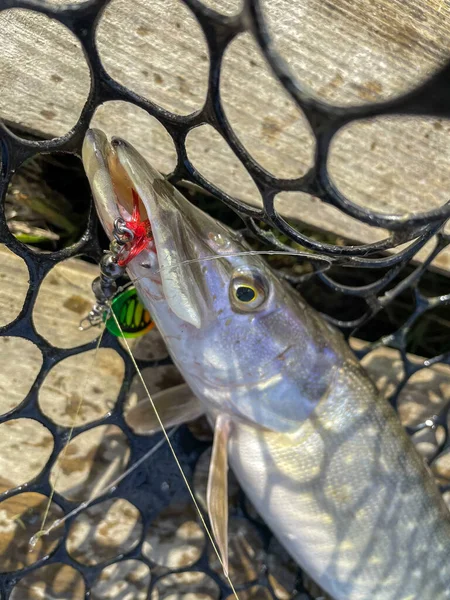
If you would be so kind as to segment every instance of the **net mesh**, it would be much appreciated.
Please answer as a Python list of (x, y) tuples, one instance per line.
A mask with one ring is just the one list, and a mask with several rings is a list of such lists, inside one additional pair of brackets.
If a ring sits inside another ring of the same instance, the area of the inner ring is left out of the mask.
[[(392, 382), (386, 393), (395, 406), (408, 381), (423, 372), (449, 363), (449, 352), (431, 353), (423, 361), (408, 354), (409, 334), (427, 314), (449, 304), (450, 294), (425, 295), (420, 287), (430, 264), (450, 241), (442, 229), (450, 213), (450, 204), (419, 214), (399, 216), (380, 213), (355, 205), (334, 186), (328, 171), (327, 161), (332, 137), (347, 123), (366, 117), (391, 114), (447, 116), (450, 98), (449, 65), (406, 96), (381, 104), (341, 109), (313, 99), (276, 51), (266, 27), (258, 0), (246, 0), (242, 14), (227, 18), (192, 0), (183, 0), (195, 16), (206, 38), (210, 59), (207, 99), (202, 109), (187, 116), (172, 114), (113, 80), (103, 66), (94, 41), (99, 18), (109, 2), (98, 0), (65, 8), (44, 2), (1, 0), (0, 10), (16, 7), (27, 8), (47, 15), (68, 27), (80, 41), (91, 72), (91, 90), (80, 117), (69, 134), (50, 140), (35, 141), (16, 136), (4, 123), (0, 128), (2, 167), (0, 186), (3, 201), (13, 174), (26, 160), (42, 153), (66, 152), (80, 155), (82, 140), (97, 107), (108, 100), (131, 102), (158, 120), (172, 137), (177, 153), (177, 164), (169, 179), (175, 184), (183, 180), (199, 185), (241, 215), (249, 232), (273, 249), (292, 250), (289, 240), (313, 252), (330, 270), (316, 273), (314, 282), (330, 292), (329, 297), (351, 297), (360, 308), (358, 315), (333, 313), (327, 316), (349, 336), (366, 338), (367, 325), (407, 292), (414, 297), (414, 308), (402, 322), (391, 327), (382, 338), (372, 336), (370, 343), (355, 345), (355, 352), (364, 360), (383, 348), (390, 347)], [(14, 409), (0, 416), (0, 424), (24, 417), (45, 425), (55, 444), (43, 471), (24, 485), (5, 490), (0, 496), (6, 514), (22, 524), (25, 534), (3, 539), (2, 553), (11, 555), (0, 570), (0, 598), (23, 597), (33, 582), (45, 581), (44, 597), (51, 597), (61, 580), (68, 597), (116, 597), (126, 580), (135, 597), (163, 597), (174, 592), (225, 598), (232, 594), (190, 510), (185, 489), (166, 447), (157, 448), (158, 458), (133, 474), (40, 544), (33, 555), (25, 549), (31, 527), (35, 532), (51, 489), (49, 476), (68, 439), (70, 426), (55, 424), (38, 402), (39, 391), (62, 361), (96, 349), (97, 340), (67, 348), (49, 342), (36, 328), (33, 313), (42, 282), (57, 264), (79, 255), (98, 261), (102, 254), (95, 212), (91, 210), (86, 231), (75, 244), (56, 252), (38, 253), (18, 241), (10, 231), (4, 210), (0, 212), (0, 241), (25, 261), (29, 272), (29, 285), (20, 315), (0, 330), (0, 336), (26, 339), (39, 348), (44, 361), (28, 394)], [(261, 168), (239, 140), (224, 113), (218, 86), (225, 49), (238, 34), (247, 31), (253, 36), (277, 80), (307, 118), (316, 139), (315, 164), (304, 176), (290, 180), (277, 178)], [(277, 546), (267, 529), (237, 488), (232, 483), (232, 574), (241, 598), (309, 598), (321, 596)], [(384, 240), (366, 244), (346, 246), (320, 241), (293, 226), (276, 211), (274, 197), (283, 190), (309, 193), (359, 221), (388, 231)], [(263, 206), (257, 209), (224, 192), (203, 177), (192, 165), (186, 149), (186, 137), (191, 130), (206, 123), (218, 131), (252, 178), (262, 196)], [(101, 437), (90, 442), (105, 463), (133, 464), (161, 440), (158, 435), (150, 438), (135, 435), (124, 417), (124, 405), (134, 373), (130, 360), (121, 344), (107, 333), (101, 338), (101, 349), (113, 349), (122, 359), (125, 366), (116, 402), (107, 415), (76, 427), (75, 436), (104, 427)], [(181, 427), (173, 436), (173, 443), (185, 471), (202, 492), (210, 438), (197, 430)], [(447, 405), (442, 405), (425, 420), (408, 423), (411, 435), (433, 434), (433, 441), (427, 457), (433, 464), (447, 452)], [(56, 491), (48, 519), (53, 519), (81, 504), (74, 491), (64, 494)], [(365, 285), (356, 285), (341, 275), (347, 267), (357, 267), (368, 273)], [(168, 357), (137, 360), (140, 368), (160, 368), (171, 364)], [(286, 275), (307, 297), (313, 282), (290, 274)], [(432, 238), (435, 244), (424, 261), (411, 268), (415, 256)], [(113, 528), (105, 542), (97, 539), (89, 546), (90, 528), (98, 531)], [(114, 533), (114, 519), (120, 522), (127, 533)], [(441, 480), (443, 492), (450, 488), (445, 479)]]

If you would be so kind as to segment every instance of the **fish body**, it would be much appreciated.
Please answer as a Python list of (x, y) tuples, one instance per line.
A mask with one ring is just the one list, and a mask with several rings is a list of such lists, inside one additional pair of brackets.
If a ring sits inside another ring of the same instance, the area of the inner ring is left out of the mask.
[(164, 338), (173, 359), (213, 425), (225, 415), (231, 424), (228, 445), (229, 463), (249, 499), (293, 558), (336, 600), (442, 600), (450, 597), (450, 515), (432, 478), (390, 405), (381, 397), (339, 332), (328, 324), (258, 256), (235, 256), (248, 248), (240, 236), (193, 206), (123, 140), (108, 142), (101, 132), (89, 131), (82, 154), (100, 218), (110, 235), (116, 216), (129, 217), (130, 187), (138, 194), (151, 225), (154, 244), (128, 263), (128, 272)]

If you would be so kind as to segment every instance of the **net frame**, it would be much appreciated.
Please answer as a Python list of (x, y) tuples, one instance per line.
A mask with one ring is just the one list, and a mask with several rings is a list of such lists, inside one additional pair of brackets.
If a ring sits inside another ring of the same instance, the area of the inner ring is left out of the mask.
[[(82, 4), (59, 6), (43, 1), (23, 0), (0, 0), (0, 11), (12, 8), (29, 9), (46, 15), (66, 26), (79, 40), (90, 71), (91, 85), (87, 100), (76, 124), (66, 135), (49, 140), (35, 141), (19, 137), (4, 123), (0, 123), (1, 157), (0, 192), (3, 205), (12, 175), (27, 160), (41, 153), (64, 152), (80, 155), (83, 138), (96, 109), (104, 102), (115, 100), (130, 102), (157, 119), (171, 136), (177, 152), (177, 165), (168, 178), (173, 183), (189, 181), (210, 192), (242, 217), (250, 232), (272, 247), (292, 251), (259, 224), (263, 221), (334, 265), (385, 270), (381, 277), (366, 286), (344, 286), (324, 271), (316, 276), (334, 292), (365, 299), (368, 311), (356, 320), (333, 320), (349, 336), (407, 289), (412, 290), (416, 300), (415, 311), (398, 330), (358, 352), (360, 358), (384, 344), (399, 350), (404, 366), (404, 374), (390, 398), (395, 406), (400, 392), (414, 373), (438, 363), (450, 364), (450, 351), (422, 362), (411, 362), (406, 353), (406, 335), (424, 312), (450, 303), (450, 294), (433, 298), (425, 297), (418, 288), (422, 276), (432, 261), (450, 242), (442, 228), (450, 214), (450, 204), (412, 216), (389, 215), (358, 206), (342, 194), (332, 182), (326, 165), (332, 139), (343, 126), (360, 119), (385, 115), (450, 117), (450, 63), (409, 93), (391, 101), (346, 108), (336, 107), (312, 97), (279, 54), (268, 31), (259, 0), (245, 0), (240, 14), (225, 16), (206, 7), (196, 0), (182, 0), (194, 15), (205, 36), (210, 60), (206, 101), (201, 109), (185, 116), (173, 114), (115, 81), (104, 68), (95, 43), (96, 29), (109, 0), (91, 0)], [(294, 179), (276, 178), (257, 163), (239, 140), (225, 114), (219, 90), (222, 61), (226, 49), (236, 36), (245, 32), (252, 34), (275, 77), (307, 119), (316, 142), (314, 165), (304, 176)], [(50, 492), (49, 473), (68, 436), (68, 430), (55, 425), (39, 408), (38, 395), (41, 384), (54, 366), (66, 358), (93, 349), (97, 341), (67, 349), (56, 348), (38, 333), (33, 323), (32, 314), (41, 283), (55, 265), (71, 257), (83, 255), (99, 261), (102, 252), (97, 235), (97, 217), (92, 207), (86, 230), (78, 242), (68, 248), (40, 255), (15, 239), (8, 227), (4, 211), (0, 209), (0, 241), (25, 261), (31, 277), (23, 307), (16, 319), (0, 329), (0, 335), (24, 337), (40, 348), (43, 358), (42, 367), (27, 397), (11, 412), (0, 416), (0, 423), (22, 417), (31, 418), (43, 424), (53, 435), (55, 445), (50, 459), (40, 475), (28, 483), (0, 495), (0, 501), (24, 491), (34, 491), (48, 496)], [(293, 228), (275, 209), (274, 198), (281, 191), (299, 191), (313, 195), (363, 223), (385, 229), (389, 232), (385, 240), (358, 246), (341, 246), (317, 241)], [(262, 208), (255, 208), (226, 193), (204, 178), (193, 166), (186, 151), (186, 137), (193, 128), (207, 124), (218, 131), (245, 168), (258, 188), (263, 202)], [(105, 498), (126, 498), (140, 510), (144, 533), (162, 509), (183, 494), (183, 485), (166, 449), (162, 455), (150, 481), (139, 471), (108, 494)], [(0, 574), (0, 598), (7, 600), (17, 580), (44, 565), (61, 562), (73, 566), (84, 577), (87, 598), (91, 586), (105, 565), (136, 557), (154, 569), (155, 565), (142, 554), (142, 541), (130, 552), (94, 567), (83, 566), (69, 555), (63, 538), (51, 555), (18, 572)], [(128, 356), (116, 339), (106, 333), (101, 346), (115, 349), (125, 362), (125, 379), (113, 412), (101, 420), (76, 428), (77, 434), (102, 424), (116, 424), (126, 435), (131, 451), (131, 462), (139, 459), (160, 437), (148, 439), (133, 435), (123, 416), (123, 406), (134, 372)], [(189, 475), (207, 444), (195, 440), (185, 427), (174, 435), (173, 442), (185, 470)], [(434, 237), (437, 243), (428, 258), (409, 275), (386, 292), (390, 285), (426, 243)], [(223, 598), (232, 592), (210, 567), (206, 548), (198, 562), (185, 570), (202, 570), (219, 585)], [(239, 589), (261, 584), (276, 598), (264, 569), (256, 580)], [(448, 449), (447, 412), (436, 416), (434, 424), (442, 425), (447, 436), (440, 452)], [(169, 480), (173, 483), (171, 493), (164, 499), (153, 491)], [(75, 505), (56, 492), (54, 500), (66, 513)], [(269, 539), (263, 525), (248, 515), (242, 502), (237, 514), (249, 519)], [(138, 362), (140, 368), (169, 364), (168, 359)], [(408, 248), (393, 254), (382, 254), (408, 241)], [(150, 583), (149, 596), (157, 582), (157, 578)], [(305, 593), (300, 579), (296, 590)], [(71, 525), (70, 519), (65, 527), (66, 535)]]

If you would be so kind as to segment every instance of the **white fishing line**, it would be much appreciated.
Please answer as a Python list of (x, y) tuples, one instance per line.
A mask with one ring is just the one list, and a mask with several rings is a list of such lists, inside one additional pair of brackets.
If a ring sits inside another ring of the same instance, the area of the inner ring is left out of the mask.
[(332, 265), (332, 261), (322, 257), (315, 256), (314, 254), (295, 252), (271, 250), (249, 250), (247, 251), (237, 252), (211, 256), (191, 259), (187, 259), (173, 265), (167, 266), (163, 266), (154, 272), (159, 273), (164, 270), (171, 270), (182, 266), (199, 262), (206, 262), (221, 259), (249, 256), (263, 255), (276, 256), (290, 256), (304, 258), (313, 261), (325, 262), (328, 269)]
[[(40, 529), (35, 535), (30, 538), (29, 543), (30, 552), (32, 551), (40, 537), (47, 534), (53, 527), (48, 530), (45, 530), (45, 526), (47, 521), (50, 509), (54, 496), (59, 478), (62, 472), (62, 464), (66, 454), (67, 449), (73, 436), (73, 433), (76, 426), (78, 417), (82, 407), (86, 393), (87, 387), (91, 377), (105, 329), (105, 327), (103, 326), (96, 345), (94, 355), (87, 371), (83, 384), (80, 399), (77, 405), (76, 411), (72, 420), (67, 440), (61, 454), (61, 460), (60, 464), (57, 468), (53, 482), (50, 481), (51, 490), (44, 513)], [(67, 391), (64, 394), (68, 397)]]

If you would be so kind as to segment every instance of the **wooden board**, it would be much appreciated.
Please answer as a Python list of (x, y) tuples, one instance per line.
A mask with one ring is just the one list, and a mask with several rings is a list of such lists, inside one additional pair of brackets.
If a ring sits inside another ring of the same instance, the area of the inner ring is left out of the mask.
[[(263, 5), (269, 26), (279, 50), (303, 83), (318, 97), (342, 106), (394, 98), (426, 78), (448, 60), (450, 43), (450, 0), (300, 0), (266, 0)], [(399, 213), (422, 211), (443, 204), (450, 195), (450, 123), (438, 119), (385, 118), (352, 125), (336, 137), (330, 160), (330, 170), (337, 185), (355, 202), (378, 210)], [(201, 107), (206, 91), (208, 54), (204, 38), (194, 18), (180, 0), (135, 0), (131, 11), (129, 0), (112, 0), (99, 25), (97, 43), (106, 69), (119, 81), (171, 111), (186, 114)], [(60, 24), (30, 11), (13, 9), (0, 13), (1, 75), (0, 115), (10, 121), (54, 137), (68, 131), (77, 120), (89, 89), (89, 74), (77, 40)], [(314, 141), (304, 118), (276, 82), (250, 36), (246, 34), (234, 41), (225, 54), (221, 90), (226, 113), (235, 131), (257, 161), (270, 172), (283, 177), (295, 177), (305, 172), (312, 162)], [(109, 103), (99, 109), (93, 124), (129, 139), (164, 173), (173, 169), (175, 154), (172, 141), (161, 125), (138, 108), (120, 103)], [(260, 202), (255, 186), (218, 134), (206, 127), (199, 127), (188, 136), (188, 150), (193, 162), (213, 183), (253, 205)], [(367, 242), (379, 239), (385, 233), (349, 218), (314, 198), (285, 194), (278, 201), (278, 209), (284, 215), (355, 241)], [(236, 0), (207, 0), (208, 5), (228, 15), (236, 12), (241, 4)], [(448, 270), (450, 253), (445, 251), (435, 264)]]
[[(266, 0), (263, 5), (269, 26), (279, 50), (299, 78), (318, 97), (341, 106), (390, 99), (406, 91), (440, 68), (450, 56), (450, 2), (446, 0), (411, 1), (373, 0)], [(328, 164), (335, 182), (353, 201), (377, 210), (399, 213), (423, 211), (444, 203), (450, 195), (449, 144), (450, 123), (438, 119), (384, 118), (352, 125), (337, 135)], [(101, 19), (97, 39), (100, 55), (109, 73), (125, 85), (170, 110), (184, 115), (201, 107), (206, 91), (208, 56), (205, 40), (194, 18), (180, 0), (136, 0), (131, 11), (128, 0), (112, 0)], [(7, 120), (54, 137), (68, 131), (77, 120), (89, 88), (89, 74), (77, 40), (60, 24), (34, 12), (15, 9), (0, 13), (1, 73), (0, 115)], [(221, 90), (225, 110), (234, 130), (256, 160), (270, 172), (283, 177), (295, 177), (305, 172), (312, 162), (314, 141), (306, 122), (270, 72), (251, 37), (247, 33), (234, 41), (225, 54)], [(134, 106), (110, 102), (99, 109), (93, 123), (111, 133), (128, 138), (164, 173), (174, 167), (175, 151), (169, 135), (159, 123)], [(192, 131), (188, 138), (188, 150), (193, 162), (213, 183), (253, 205), (261, 202), (253, 182), (217, 133), (205, 126)], [(380, 239), (385, 232), (359, 223), (317, 200), (297, 194), (283, 194), (276, 204), (283, 215), (361, 243)], [(226, 14), (232, 14), (240, 8), (238, 0), (208, 0), (208, 5)], [(435, 264), (447, 270), (450, 253), (446, 251)]]

